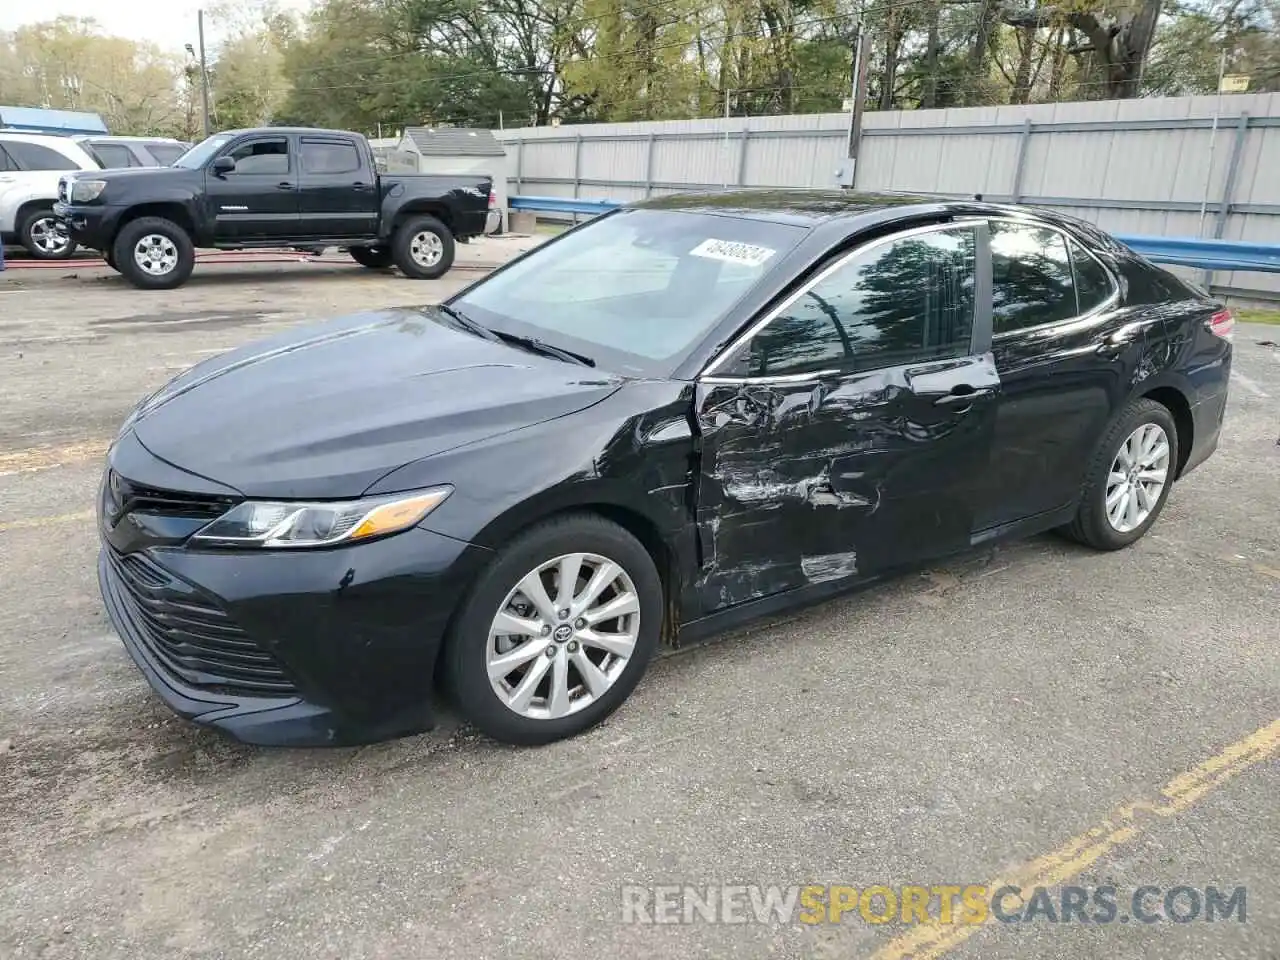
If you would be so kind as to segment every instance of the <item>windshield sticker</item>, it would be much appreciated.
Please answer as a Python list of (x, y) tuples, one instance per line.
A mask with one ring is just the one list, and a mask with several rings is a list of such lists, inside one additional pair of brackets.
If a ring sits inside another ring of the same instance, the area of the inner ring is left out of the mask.
[(690, 251), (690, 255), (729, 262), (759, 267), (777, 252), (773, 249), (744, 243), (715, 239), (707, 239)]

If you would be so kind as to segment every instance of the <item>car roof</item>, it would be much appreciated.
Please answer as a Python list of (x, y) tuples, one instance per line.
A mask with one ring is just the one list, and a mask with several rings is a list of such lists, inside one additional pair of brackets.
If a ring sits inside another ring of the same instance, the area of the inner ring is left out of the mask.
[(72, 137), (55, 134), (40, 134), (15, 131), (0, 128), (0, 136), (6, 139), (39, 144), (47, 144), (52, 142), (69, 143), (78, 146)]
[(120, 142), (178, 144), (183, 142), (175, 138), (156, 136), (152, 137), (97, 134), (88, 134), (86, 135), (77, 135), (73, 139), (83, 142), (101, 142), (105, 143)]
[(1022, 205), (984, 201), (977, 197), (941, 197), (903, 192), (842, 190), (784, 189), (774, 188), (676, 194), (626, 204), (629, 209), (648, 209), (708, 214), (808, 227), (819, 238), (830, 239), (867, 229), (935, 216), (1009, 216), (1035, 219), (1054, 226), (1086, 232), (1094, 243), (1103, 243), (1106, 237), (1088, 224), (1055, 211)]
[(213, 135), (221, 135), (236, 136), (246, 134), (332, 135), (364, 139), (364, 135), (353, 131), (323, 128), (284, 126), (268, 127), (246, 128), (220, 131)]
[(716, 192), (675, 194), (629, 204), (632, 208), (704, 213), (813, 226), (833, 220), (857, 218), (914, 207), (934, 209), (946, 201), (918, 194), (844, 190), (782, 189), (750, 189)]

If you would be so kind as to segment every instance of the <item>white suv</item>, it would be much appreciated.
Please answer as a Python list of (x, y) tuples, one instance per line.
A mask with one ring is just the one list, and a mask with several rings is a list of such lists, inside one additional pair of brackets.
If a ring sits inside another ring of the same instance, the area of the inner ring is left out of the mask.
[(19, 133), (0, 129), (0, 243), (16, 241), (25, 247), (33, 257), (47, 260), (68, 258), (75, 252), (75, 246), (52, 215), (52, 205), (56, 201), (59, 178), (70, 171), (92, 171), (100, 169), (92, 157), (80, 146), (68, 137)]

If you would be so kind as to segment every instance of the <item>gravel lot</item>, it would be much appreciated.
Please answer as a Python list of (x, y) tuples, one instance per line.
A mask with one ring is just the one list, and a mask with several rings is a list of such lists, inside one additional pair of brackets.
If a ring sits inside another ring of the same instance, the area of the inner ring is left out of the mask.
[[(155, 700), (108, 627), (96, 590), (91, 502), (107, 438), (136, 399), (200, 358), (310, 318), (440, 298), (508, 255), (518, 241), (490, 239), (463, 249), (473, 267), (425, 284), (334, 262), (200, 267), (189, 287), (159, 295), (135, 292), (102, 266), (0, 273), (0, 862), (0, 957), (45, 958), (561, 958), (566, 956), (900, 958), (1280, 957), (1280, 445), (1280, 326), (1239, 326), (1234, 389), (1223, 444), (1215, 457), (1178, 487), (1154, 533), (1125, 552), (1100, 556), (1047, 536), (983, 553), (662, 659), (614, 719), (577, 740), (531, 751), (499, 747), (447, 722), (433, 734), (357, 750), (271, 752), (237, 745), (179, 722)], [(1083, 885), (1248, 887), (1246, 923), (986, 924), (950, 937), (848, 915), (842, 924), (624, 924), (622, 885), (985, 884), (1004, 875)]]

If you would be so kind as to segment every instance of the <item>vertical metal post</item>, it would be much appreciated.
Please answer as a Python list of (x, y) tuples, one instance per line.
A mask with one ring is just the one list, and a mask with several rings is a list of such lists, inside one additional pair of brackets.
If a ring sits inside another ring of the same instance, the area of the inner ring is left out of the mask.
[(524, 145), (524, 140), (522, 136), (517, 142), (516, 163), (515, 179), (517, 196), (522, 193), (522, 176)]
[[(1249, 125), (1249, 114), (1243, 110), (1237, 119), (1235, 134), (1227, 166), (1222, 195), (1215, 216), (1213, 239), (1222, 239), (1230, 213)], [(1213, 271), (1205, 271), (1203, 282), (1207, 289), (1211, 284)]]
[[(582, 146), (582, 133), (579, 131), (575, 133), (574, 162), (574, 190), (573, 195), (574, 199), (578, 199), (580, 195), (580, 182)], [(573, 213), (573, 222), (576, 226), (578, 222), (578, 214)]]
[(203, 131), (206, 138), (211, 135), (211, 126), (209, 96), (209, 86), (205, 47), (204, 28), (204, 9), (198, 9), (198, 43), (201, 74), (202, 105), (203, 109)]
[(868, 63), (868, 36), (863, 24), (860, 20), (856, 26), (852, 52), (851, 79), (851, 93), (852, 99), (847, 147), (848, 164), (847, 189), (856, 188), (856, 174), (862, 131), (862, 122), (866, 98)]
[(741, 187), (745, 185), (745, 169), (749, 138), (749, 120), (744, 118), (743, 128), (741, 132), (740, 148), (738, 154), (736, 178), (736, 184)]
[(729, 161), (729, 152), (730, 132), (729, 128), (730, 110), (730, 97), (731, 91), (726, 89), (724, 93), (724, 120), (723, 165), (724, 175), (722, 187), (726, 191), (729, 183), (729, 175), (728, 171)]
[(1032, 130), (1032, 122), (1029, 117), (1024, 119), (1023, 128), (1019, 138), (1019, 143), (1013, 184), (1011, 191), (1011, 201), (1016, 204), (1021, 202), (1025, 167)]
[(653, 186), (653, 167), (656, 136), (655, 132), (650, 132), (648, 136), (644, 183), (645, 193), (645, 199), (651, 198)]

